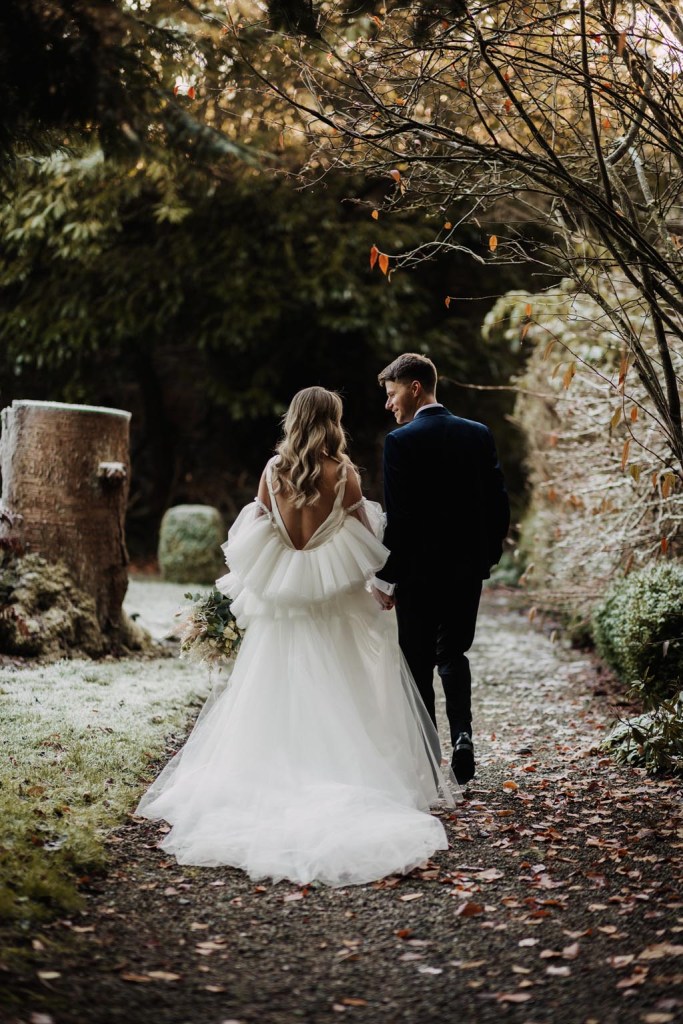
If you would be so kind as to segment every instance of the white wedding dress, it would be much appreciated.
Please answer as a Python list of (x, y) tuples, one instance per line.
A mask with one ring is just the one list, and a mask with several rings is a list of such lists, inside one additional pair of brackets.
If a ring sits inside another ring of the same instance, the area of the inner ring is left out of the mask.
[(459, 791), (451, 772), (447, 783), (439, 767), (439, 741), (398, 646), (395, 613), (382, 611), (365, 585), (389, 555), (371, 527), (381, 534), (380, 506), (364, 501), (360, 513), (367, 526), (343, 507), (343, 478), (331, 513), (302, 550), (293, 547), (272, 492), (271, 461), (267, 469), (272, 512), (257, 500), (241, 511), (223, 548), (231, 571), (217, 582), (218, 589), (231, 597), (234, 616), (246, 632), (227, 684), (213, 691), (185, 745), (143, 796), (136, 813), (147, 818), (164, 819), (173, 827), (160, 845), (183, 864), (236, 866), (254, 878), (288, 879), (301, 885), (316, 880), (335, 886), (370, 882), (395, 872), (405, 873), (448, 844), (443, 825), (428, 809), (440, 801), (452, 806)]

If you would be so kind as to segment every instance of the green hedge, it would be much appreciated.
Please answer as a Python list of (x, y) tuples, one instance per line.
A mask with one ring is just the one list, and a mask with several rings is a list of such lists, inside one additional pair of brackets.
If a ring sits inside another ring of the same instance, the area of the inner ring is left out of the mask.
[(644, 695), (649, 703), (672, 696), (680, 690), (683, 677), (683, 566), (673, 562), (664, 562), (631, 573), (613, 584), (593, 613), (593, 632), (598, 651), (624, 682), (630, 684), (639, 680), (644, 684)]

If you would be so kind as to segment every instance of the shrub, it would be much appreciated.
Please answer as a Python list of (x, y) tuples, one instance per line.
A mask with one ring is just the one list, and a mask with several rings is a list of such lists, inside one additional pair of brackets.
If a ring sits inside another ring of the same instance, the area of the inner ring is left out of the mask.
[(653, 710), (626, 721), (619, 722), (602, 744), (603, 748), (611, 753), (619, 763), (645, 768), (650, 774), (663, 773), (683, 774), (683, 690), (677, 697), (662, 703)]
[(626, 683), (638, 680), (643, 683), (643, 696), (653, 702), (673, 696), (680, 688), (683, 677), (683, 566), (672, 562), (663, 562), (632, 573), (616, 581), (609, 589), (593, 613), (593, 633), (599, 653)]

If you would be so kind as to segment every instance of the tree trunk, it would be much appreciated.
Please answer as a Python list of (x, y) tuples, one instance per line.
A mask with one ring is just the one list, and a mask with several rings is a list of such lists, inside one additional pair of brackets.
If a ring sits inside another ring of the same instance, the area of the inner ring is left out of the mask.
[(0, 435), (0, 472), (2, 476), (2, 507), (9, 515), (0, 517), (0, 532), (17, 534), (24, 547), (49, 561), (64, 561), (78, 586), (95, 600), (98, 620), (104, 633), (120, 627), (122, 602), (127, 588), (127, 554), (124, 529), (130, 471), (129, 448), (130, 413), (121, 410), (18, 399), (2, 411), (2, 431)]

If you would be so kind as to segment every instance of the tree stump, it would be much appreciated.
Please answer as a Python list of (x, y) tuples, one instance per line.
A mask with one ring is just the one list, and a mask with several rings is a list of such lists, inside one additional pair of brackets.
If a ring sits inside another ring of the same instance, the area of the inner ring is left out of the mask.
[(100, 627), (106, 634), (121, 627), (122, 603), (127, 587), (128, 557), (125, 542), (125, 517), (130, 475), (129, 446), (130, 412), (114, 409), (18, 399), (1, 412), (0, 471), (2, 478), (2, 502), (0, 509), (0, 535), (7, 544), (14, 539), (31, 552), (39, 554), (49, 562), (64, 562), (78, 587), (93, 598)]

